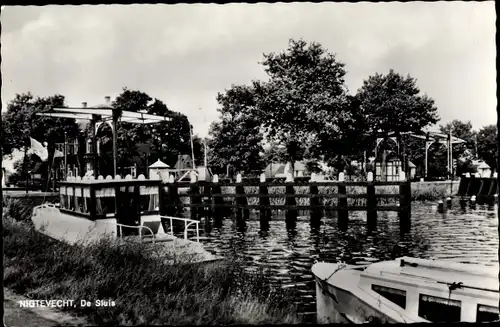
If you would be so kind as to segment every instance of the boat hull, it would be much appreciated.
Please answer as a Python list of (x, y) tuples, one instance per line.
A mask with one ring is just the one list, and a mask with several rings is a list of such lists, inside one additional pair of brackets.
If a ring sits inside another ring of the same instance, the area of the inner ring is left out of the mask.
[(395, 323), (400, 322), (390, 318), (382, 312), (374, 308), (358, 298), (358, 297), (347, 291), (324, 282), (317, 279), (316, 282), (317, 323), (321, 324), (338, 323), (364, 323), (368, 322), (389, 323)]
[(101, 219), (94, 221), (88, 219), (77, 217), (63, 213), (56, 207), (52, 205), (46, 204), (35, 208), (31, 219), (36, 230), (46, 235), (73, 245), (78, 243), (85, 244), (96, 242), (104, 238), (109, 237), (113, 239), (117, 237), (116, 219), (112, 218), (106, 219)]

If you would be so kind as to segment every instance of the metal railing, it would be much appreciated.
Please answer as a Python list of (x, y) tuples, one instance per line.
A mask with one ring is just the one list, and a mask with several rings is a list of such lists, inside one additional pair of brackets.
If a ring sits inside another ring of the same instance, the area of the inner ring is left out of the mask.
[(142, 244), (142, 228), (149, 230), (152, 236), (152, 242), (154, 245), (155, 241), (155, 235), (151, 229), (149, 227), (141, 225), (142, 226), (135, 226), (120, 224), (119, 223), (115, 224), (119, 227), (120, 234), (119, 237), (122, 238), (123, 236), (123, 227), (130, 228), (135, 228), (139, 229), (139, 236)]
[(176, 220), (180, 221), (184, 221), (184, 240), (188, 240), (188, 231), (190, 230), (187, 228), (194, 224), (196, 227), (196, 242), (199, 242), (199, 221), (186, 218), (175, 217), (167, 216), (160, 216), (160, 218), (167, 219), (170, 221), (170, 232), (171, 236), (174, 236), (173, 231), (173, 221)]
[(32, 216), (37, 216), (38, 213), (41, 209), (50, 208), (53, 210), (58, 210), (57, 206), (51, 203), (45, 203), (34, 207), (32, 212)]

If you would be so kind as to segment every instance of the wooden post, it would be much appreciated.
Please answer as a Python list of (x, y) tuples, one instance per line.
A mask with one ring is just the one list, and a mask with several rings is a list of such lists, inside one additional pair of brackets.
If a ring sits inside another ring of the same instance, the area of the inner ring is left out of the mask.
[(411, 225), (411, 182), (405, 180), (404, 172), (402, 172), (400, 178), (401, 183), (399, 187), (400, 197), (400, 210), (399, 212), (400, 230), (401, 233), (405, 233), (409, 232)]
[[(168, 192), (166, 204), (168, 205), (164, 206), (160, 201), (160, 211), (162, 207), (163, 209), (164, 207), (165, 214), (169, 216), (175, 216), (179, 215), (180, 211), (180, 205), (179, 207), (180, 201), (180, 200), (178, 192), (178, 187), (175, 183), (175, 179), (173, 176), (169, 176), (168, 185)], [(161, 189), (163, 194), (164, 194), (164, 189), (162, 185)]]
[[(346, 185), (344, 184), (339, 184), (338, 187), (338, 192), (339, 196), (338, 203), (338, 223), (339, 229), (343, 231), (347, 230), (348, 224), (347, 198)], [(344, 183), (344, 174), (342, 171), (339, 175), (338, 180), (340, 183)]]
[(237, 217), (238, 221), (242, 220), (240, 219), (247, 220), (249, 217), (249, 209), (247, 208), (241, 208), (241, 206), (247, 206), (248, 204), (247, 198), (245, 196), (244, 186), (242, 184), (242, 176), (243, 175), (239, 174), (236, 177), (236, 183), (239, 183), (238, 184), (235, 188), (236, 193)]
[(311, 194), (310, 203), (310, 221), (312, 226), (316, 226), (320, 225), (322, 215), (322, 211), (320, 207), (320, 199), (317, 195), (319, 194), (318, 186), (313, 184), (311, 184), (317, 182), (317, 177), (315, 173), (312, 173), (311, 176), (310, 181), (311, 185), (309, 186), (310, 196)]
[(190, 187), (190, 215), (191, 219), (196, 220), (197, 220), (199, 211), (198, 204), (200, 203), (199, 188), (198, 184), (197, 183), (197, 175), (193, 172), (191, 172), (190, 177), (191, 177), (190, 182), (191, 182)]
[(207, 220), (212, 216), (211, 203), (212, 203), (211, 188), (211, 183), (210, 181), (206, 181), (203, 185), (203, 193), (202, 198), (203, 196), (202, 202), (206, 205), (201, 208), (203, 209), (202, 213)]
[[(285, 197), (285, 205), (288, 206), (296, 206), (295, 192), (293, 184), (294, 181), (292, 173), (288, 173), (285, 183), (286, 183)], [(287, 207), (286, 212), (286, 219), (285, 217), (287, 229), (294, 229), (295, 227), (298, 214), (297, 209), (293, 208), (292, 210)]]
[(219, 183), (219, 179), (218, 175), (214, 175), (213, 177), (212, 192), (212, 196), (211, 200), (212, 204), (212, 211), (214, 215), (214, 219), (216, 224), (216, 226), (220, 226), (225, 211), (223, 206), (224, 204), (224, 200), (223, 200), (221, 187)]
[[(90, 187), (90, 201), (89, 199), (90, 205), (90, 211), (89, 209), (90, 215), (90, 219), (92, 220), (96, 220), (96, 211), (97, 199), (95, 193), (95, 187), (94, 189), (91, 185)], [(68, 192), (68, 188), (66, 185), (66, 193)]]
[(270, 204), (268, 189), (267, 185), (265, 185), (266, 181), (266, 176), (263, 172), (260, 176), (260, 181), (261, 185), (259, 185), (259, 205), (261, 206), (260, 211), (260, 229), (263, 231), (267, 231), (269, 228), (269, 221), (271, 218), (271, 209), (269, 208)]
[(366, 201), (367, 209), (367, 224), (368, 230), (372, 230), (376, 229), (377, 225), (377, 200), (375, 190), (375, 186), (373, 182), (373, 173), (369, 172), (367, 176), (367, 180), (369, 183), (367, 186), (367, 203)]

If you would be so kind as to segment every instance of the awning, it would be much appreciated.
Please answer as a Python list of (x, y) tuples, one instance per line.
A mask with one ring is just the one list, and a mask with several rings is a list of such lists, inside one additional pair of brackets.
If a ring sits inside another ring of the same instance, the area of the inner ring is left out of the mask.
[(165, 121), (170, 121), (172, 117), (160, 116), (137, 112), (127, 111), (111, 108), (53, 108), (53, 110), (48, 112), (38, 113), (36, 115), (60, 118), (66, 118), (82, 120), (91, 120), (94, 115), (100, 116), (101, 121), (113, 120), (113, 111), (119, 111), (119, 117), (118, 121), (130, 123), (143, 124), (150, 124), (159, 123)]

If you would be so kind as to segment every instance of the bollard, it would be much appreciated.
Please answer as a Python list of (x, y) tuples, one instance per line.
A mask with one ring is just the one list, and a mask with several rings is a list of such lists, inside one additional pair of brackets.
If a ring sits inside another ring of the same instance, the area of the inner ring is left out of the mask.
[(443, 213), (444, 211), (444, 205), (442, 200), (439, 200), (438, 205), (438, 211), (439, 213)]
[(471, 195), (470, 202), (470, 206), (471, 208), (475, 208), (476, 204), (476, 197), (474, 194), (472, 197)]
[(498, 205), (498, 194), (494, 194), (494, 204), (497, 205)]
[(450, 209), (452, 208), (452, 199), (451, 197), (447, 197), (446, 202), (447, 208)]

